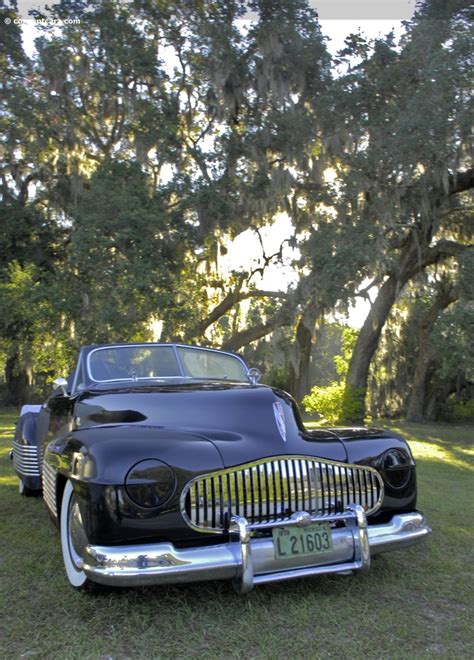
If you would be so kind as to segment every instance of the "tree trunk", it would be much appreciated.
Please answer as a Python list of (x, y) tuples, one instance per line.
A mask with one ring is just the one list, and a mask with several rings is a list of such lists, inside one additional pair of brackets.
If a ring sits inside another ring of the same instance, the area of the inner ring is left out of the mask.
[(424, 410), (426, 395), (426, 387), (428, 371), (431, 359), (429, 347), (429, 339), (427, 336), (420, 345), (416, 364), (412, 387), (409, 399), (406, 416), (406, 420), (410, 422), (421, 422), (424, 418)]
[(452, 379), (444, 383), (433, 391), (430, 395), (426, 404), (424, 418), (429, 421), (434, 421), (437, 419), (439, 410), (443, 405), (450, 394), (457, 391), (457, 378), (452, 378)]
[(355, 397), (357, 403), (356, 410), (351, 406), (343, 411), (343, 418), (354, 423), (363, 423), (365, 411), (365, 397), (370, 366), (374, 354), (378, 346), (380, 335), (392, 307), (395, 302), (401, 286), (396, 277), (391, 275), (384, 283), (380, 289), (357, 339), (349, 366), (346, 382), (347, 401), (351, 401)]
[(314, 332), (317, 315), (317, 303), (311, 302), (304, 311), (298, 323), (296, 331), (296, 341), (297, 355), (296, 368), (294, 376), (294, 392), (292, 392), (299, 404), (310, 389), (310, 366), (312, 350), (313, 346)]
[(429, 266), (461, 253), (472, 247), (447, 240), (441, 240), (431, 247), (422, 243), (427, 239), (418, 233), (412, 233), (410, 238), (400, 255), (398, 272), (390, 274), (380, 289), (363, 326), (360, 332), (352, 355), (346, 380), (346, 404), (343, 411), (344, 419), (356, 423), (362, 423), (365, 415), (365, 399), (367, 388), (368, 376), (371, 362), (378, 345), (381, 333), (393, 305), (402, 289), (409, 280)]
[(311, 354), (313, 339), (313, 334), (312, 330), (304, 325), (298, 324), (296, 341), (298, 352), (298, 366), (295, 385), (295, 397), (299, 404), (304, 396), (308, 393), (310, 385), (309, 380), (309, 371)]
[(429, 342), (433, 328), (440, 313), (453, 302), (457, 299), (457, 295), (454, 293), (452, 288), (440, 288), (433, 304), (427, 311), (421, 321), (418, 331), (418, 354), (416, 360), (412, 388), (407, 408), (406, 419), (411, 422), (421, 422), (424, 418), (424, 411), (426, 396), (427, 376), (431, 358), (430, 346)]
[(7, 359), (5, 369), (5, 376), (7, 388), (6, 405), (12, 405), (19, 406), (25, 403), (28, 399), (29, 387), (29, 381), (28, 374), (25, 368), (20, 365), (17, 354)]

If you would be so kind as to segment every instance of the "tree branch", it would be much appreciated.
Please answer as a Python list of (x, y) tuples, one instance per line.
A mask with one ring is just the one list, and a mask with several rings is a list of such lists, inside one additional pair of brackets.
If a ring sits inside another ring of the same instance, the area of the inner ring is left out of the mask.
[(286, 299), (280, 308), (270, 319), (241, 331), (235, 333), (223, 343), (222, 348), (226, 350), (230, 350), (234, 351), (273, 332), (276, 328), (290, 325), (294, 322), (295, 313), (301, 293), (301, 283), (299, 287), (293, 294), (286, 294)]
[(463, 252), (474, 247), (474, 244), (463, 244), (447, 240), (440, 240), (437, 244), (427, 249), (424, 255), (421, 263), (421, 267), (417, 269), (417, 273), (427, 266), (434, 264), (441, 260), (451, 257), (457, 256)]
[(369, 295), (369, 291), (374, 287), (380, 285), (384, 277), (380, 274), (375, 276), (371, 282), (365, 287), (363, 289), (359, 289), (354, 295), (357, 297), (361, 297), (365, 300), (372, 302)]
[(259, 290), (252, 290), (243, 292), (238, 288), (228, 293), (222, 301), (213, 309), (209, 315), (185, 333), (185, 338), (188, 340), (197, 337), (202, 336), (208, 327), (217, 321), (238, 303), (250, 298), (280, 298), (289, 299), (289, 294), (283, 292)]
[(234, 334), (228, 340), (224, 342), (221, 348), (225, 350), (235, 351), (242, 347), (247, 345), (271, 333), (278, 327), (290, 324), (284, 321), (282, 316), (276, 313), (276, 315), (267, 321), (267, 322), (256, 325)]

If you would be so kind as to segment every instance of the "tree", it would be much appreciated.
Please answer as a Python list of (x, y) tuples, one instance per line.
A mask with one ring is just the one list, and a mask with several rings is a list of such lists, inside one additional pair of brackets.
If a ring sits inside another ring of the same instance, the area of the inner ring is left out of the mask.
[[(16, 42), (8, 45), (7, 68), (21, 63), (3, 115), (10, 134), (9, 161), (4, 180), (4, 198), (13, 191), (26, 207), (37, 234), (46, 239), (38, 212), (51, 224), (55, 255), (47, 254), (47, 266), (59, 276), (46, 278), (49, 289), (43, 293), (68, 320), (63, 342), (145, 336), (151, 318), (164, 320), (163, 337), (203, 339), (213, 333), (213, 341), (236, 342), (241, 328), (234, 324), (228, 337), (219, 324), (224, 315), (249, 298), (284, 302), (279, 316), (292, 320), (289, 297), (258, 290), (253, 283), (253, 271), (223, 275), (212, 265), (221, 244), (244, 229), (271, 222), (273, 214), (287, 205), (298, 171), (305, 171), (317, 135), (314, 103), (328, 79), (328, 58), (314, 13), (300, 0), (285, 3), (257, 0), (251, 4), (259, 17), (247, 32), (237, 25), (243, 8), (240, 2), (195, 4), (138, 2), (133, 5), (82, 1), (56, 3), (50, 10), (52, 18), (66, 19), (87, 9), (87, 20), (79, 28), (65, 24), (53, 32), (46, 30), (36, 42), (37, 53), (30, 62), (22, 54), (19, 30), (12, 33)], [(27, 128), (25, 143), (16, 127)], [(10, 240), (5, 267), (11, 264)], [(8, 218), (17, 225), (9, 208)]]
[(52, 276), (62, 248), (62, 232), (39, 199), (35, 199), (34, 190), (40, 187), (46, 175), (40, 154), (43, 146), (43, 134), (35, 128), (42, 113), (42, 107), (36, 94), (33, 69), (23, 50), (20, 29), (13, 20), (15, 13), (2, 9), (0, 19), (3, 26), (5, 17), (13, 21), (4, 31), (0, 59), (2, 94), (0, 110), (1, 141), (0, 190), (0, 286), (3, 294), (0, 298), (0, 343), (4, 354), (5, 374), (9, 403), (18, 404), (25, 399), (31, 382), (32, 352), (36, 339), (38, 348), (45, 337), (47, 318), (54, 323), (45, 307), (35, 312), (32, 308), (33, 302)]
[(436, 293), (420, 320), (416, 333), (416, 341), (418, 348), (406, 416), (407, 421), (418, 422), (423, 420), (426, 400), (427, 377), (430, 364), (432, 360), (432, 352), (430, 339), (436, 322), (442, 312), (458, 299), (458, 294), (450, 281), (440, 280), (436, 287)]
[(363, 393), (354, 421), (361, 421), (364, 414), (364, 401), (370, 365), (390, 310), (406, 284), (426, 268), (467, 250), (465, 215), (458, 213), (463, 193), (474, 187), (474, 171), (467, 165), (468, 143), (468, 57), (470, 38), (463, 3), (453, 2), (448, 4), (430, 3), (422, 6), (412, 22), (399, 50), (389, 41), (376, 40), (372, 53), (364, 42), (354, 38), (349, 44), (346, 55), (361, 55), (363, 61), (340, 80), (340, 92), (335, 100), (343, 120), (341, 140), (348, 142), (339, 159), (338, 171), (341, 177), (342, 195), (352, 207), (354, 215), (366, 237), (367, 251), (376, 267), (374, 271), (378, 292), (357, 341), (347, 376), (347, 389)]
[(369, 382), (369, 397), (370, 413), (375, 416), (406, 416), (411, 421), (421, 421), (434, 415), (443, 418), (447, 411), (446, 400), (451, 393), (469, 392), (469, 383), (472, 379), (470, 327), (472, 312), (472, 292), (474, 284), (474, 272), (472, 268), (472, 252), (465, 252), (460, 259), (429, 269), (411, 281), (393, 307), (382, 333), (381, 340), (372, 364)]
[[(334, 78), (316, 16), (304, 0), (253, 0), (248, 4), (256, 19), (246, 28), (238, 22), (247, 6), (240, 2), (157, 3), (148, 0), (126, 3), (73, 0), (53, 5), (52, 17), (67, 18), (87, 10), (87, 22), (44, 33), (37, 41), (37, 53), (29, 61), (22, 51), (19, 30), (13, 26), (1, 59), (7, 81), (1, 118), (4, 129), (0, 211), (7, 229), (0, 239), (0, 282), (25, 299), (16, 283), (21, 271), (28, 276), (42, 315), (41, 323), (20, 303), (24, 321), (17, 345), (6, 322), (0, 329), (4, 347), (17, 352), (15, 371), (20, 374), (27, 347), (53, 329), (67, 350), (84, 341), (151, 337), (151, 324), (162, 326), (161, 338), (205, 342), (237, 351), (255, 343), (261, 352), (268, 338), (288, 336), (291, 345), (283, 356), (289, 372), (285, 382), (300, 400), (310, 387), (315, 346), (326, 318), (346, 309), (355, 296), (378, 290), (369, 318), (359, 336), (347, 378), (348, 389), (365, 392), (370, 366), (389, 314), (403, 289), (434, 265), (446, 263), (466, 249), (468, 215), (463, 198), (474, 182), (467, 156), (470, 36), (461, 2), (431, 3), (422, 6), (399, 47), (390, 35), (371, 44), (353, 35), (338, 63), (350, 66), (348, 73)], [(262, 254), (261, 264), (226, 274), (219, 270), (219, 256), (229, 240), (251, 227), (256, 234), (280, 212), (286, 210), (294, 226), (293, 246), (300, 247), (299, 283), (283, 292), (270, 292), (257, 285), (259, 273), (282, 256)]]
[(75, 322), (76, 343), (129, 340), (141, 340), (151, 336), (148, 324), (152, 317), (166, 319), (166, 329), (179, 327), (184, 317), (193, 316), (191, 301), (177, 301), (179, 290), (186, 287), (186, 256), (193, 246), (193, 232), (178, 215), (175, 219), (167, 213), (166, 204), (161, 197), (149, 189), (147, 178), (137, 163), (119, 162), (105, 162), (94, 173), (81, 192), (75, 205), (70, 207), (71, 225), (63, 275), (63, 309)]

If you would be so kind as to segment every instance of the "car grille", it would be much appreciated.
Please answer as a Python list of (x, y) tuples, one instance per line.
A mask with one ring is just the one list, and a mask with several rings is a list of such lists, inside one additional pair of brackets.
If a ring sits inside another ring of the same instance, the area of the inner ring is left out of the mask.
[(201, 531), (212, 531), (219, 532), (228, 528), (232, 515), (242, 515), (253, 525), (288, 519), (295, 511), (305, 511), (313, 515), (334, 515), (345, 510), (349, 504), (361, 504), (369, 516), (381, 507), (383, 495), (383, 482), (377, 471), (371, 467), (351, 465), (306, 457), (291, 457), (284, 456), (264, 459), (236, 467), (200, 476), (189, 483), (183, 491), (181, 503), (183, 515), (190, 526)]
[(40, 475), (38, 460), (38, 451), (36, 446), (27, 445), (21, 444), (14, 440), (13, 445), (13, 461), (16, 471), (20, 474), (26, 476), (34, 476), (39, 477)]

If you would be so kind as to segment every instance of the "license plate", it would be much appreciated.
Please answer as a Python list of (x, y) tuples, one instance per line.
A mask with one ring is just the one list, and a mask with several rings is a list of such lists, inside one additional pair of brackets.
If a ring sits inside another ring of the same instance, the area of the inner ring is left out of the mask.
[(276, 559), (282, 559), (290, 557), (329, 553), (333, 551), (332, 537), (330, 527), (328, 523), (314, 523), (306, 527), (302, 528), (294, 526), (286, 526), (273, 528), (272, 532), (275, 556)]

